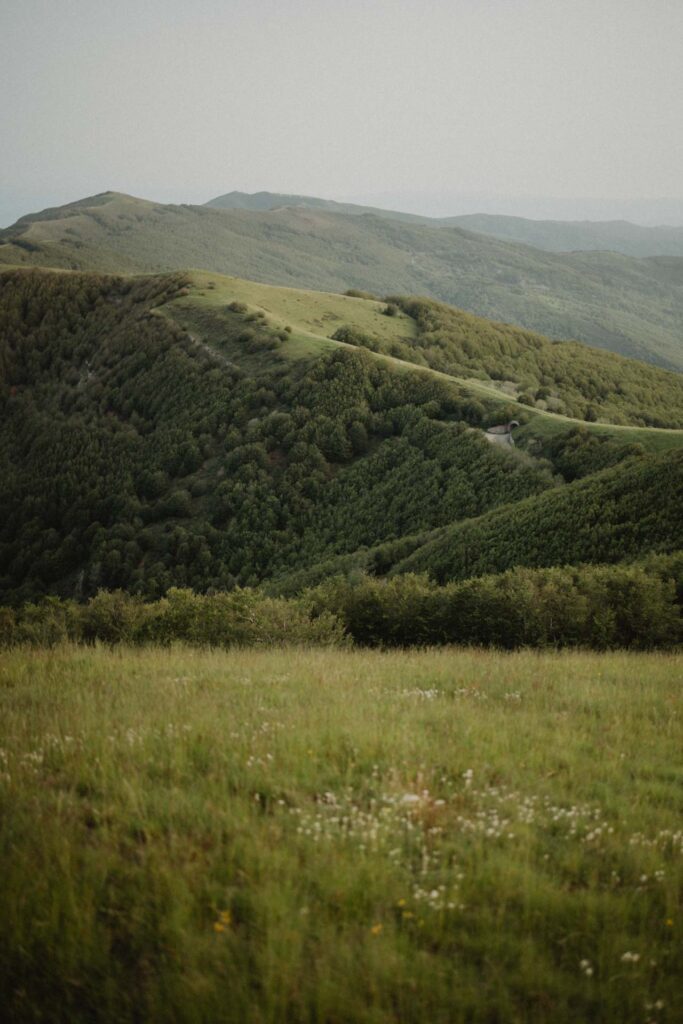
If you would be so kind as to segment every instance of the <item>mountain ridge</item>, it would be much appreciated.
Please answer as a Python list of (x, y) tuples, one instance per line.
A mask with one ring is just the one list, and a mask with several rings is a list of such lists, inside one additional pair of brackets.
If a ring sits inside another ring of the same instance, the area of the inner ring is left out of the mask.
[(604, 220), (580, 220), (536, 219), (497, 214), (479, 213), (433, 217), (360, 204), (347, 203), (301, 195), (272, 193), (263, 191), (253, 194), (234, 191), (208, 201), (205, 205), (222, 209), (273, 210), (285, 207), (319, 209), (360, 216), (370, 214), (394, 220), (434, 227), (456, 227), (505, 240), (524, 244), (550, 252), (597, 251), (616, 252), (636, 257), (659, 256), (683, 257), (683, 226), (639, 225), (624, 219)]
[(170, 206), (111, 192), (38, 215), (29, 215), (0, 233), (0, 265), (46, 266), (117, 273), (157, 273), (196, 267), (281, 285), (339, 292), (352, 288), (388, 293), (425, 294), (485, 317), (538, 331), (556, 339), (573, 338), (674, 370), (683, 370), (683, 260), (665, 256), (639, 260), (616, 254), (590, 253), (557, 254), (499, 240), (456, 227), (436, 228), (369, 214), (359, 217), (320, 209), (280, 207), (276, 211), (220, 210), (204, 206)]

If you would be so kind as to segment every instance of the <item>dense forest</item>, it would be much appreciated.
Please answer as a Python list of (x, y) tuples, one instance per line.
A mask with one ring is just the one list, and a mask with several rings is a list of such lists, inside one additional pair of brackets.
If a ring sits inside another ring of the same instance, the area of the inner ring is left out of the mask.
[(540, 495), (448, 527), (395, 566), (394, 571), (427, 571), (437, 580), (463, 579), (498, 571), (517, 565), (548, 566), (569, 563), (632, 560), (647, 551), (670, 552), (683, 547), (683, 450), (663, 455), (637, 458)]
[(414, 372), (358, 346), (290, 347), (290, 332), (240, 301), (193, 306), (196, 287), (190, 274), (134, 278), (18, 269), (0, 274), (0, 602), (15, 606), (52, 594), (81, 601), (117, 588), (150, 601), (181, 587), (202, 595), (264, 585), (274, 594), (296, 594), (337, 574), (349, 580), (425, 571), (440, 583), (506, 571), (509, 567), (633, 561), (648, 552), (672, 552), (683, 546), (683, 451), (652, 453), (618, 434), (603, 437), (573, 423), (537, 444), (535, 454), (488, 444), (482, 431), (508, 412), (505, 403), (425, 370)]
[(271, 594), (293, 595), (316, 586), (330, 577), (382, 577), (423, 571), (440, 583), (499, 572), (515, 566), (537, 567), (584, 563), (631, 562), (646, 552), (675, 552), (683, 547), (683, 517), (679, 514), (683, 497), (683, 450), (657, 456), (633, 451), (635, 447), (592, 437), (575, 429), (547, 446), (555, 454), (555, 466), (572, 486), (554, 487), (533, 498), (502, 506), (486, 514), (429, 531), (416, 531), (399, 538), (333, 557), (274, 576), (266, 586)]
[(183, 277), (129, 279), (15, 270), (0, 278), (2, 393), (0, 572), (3, 598), (18, 601), (48, 592), (86, 596), (102, 588), (122, 587), (155, 597), (175, 585), (203, 590), (255, 583), (275, 572), (422, 528), (429, 529), (541, 491), (554, 483), (549, 465), (495, 450), (465, 424), (480, 424), (487, 410), (447, 384), (425, 376), (391, 372), (364, 353), (343, 349), (323, 359), (292, 361), (278, 357), (278, 335), (256, 318), (245, 331), (243, 310), (227, 311), (220, 329), (233, 319), (233, 336), (244, 355), (242, 367), (196, 339), (157, 308), (186, 289)]

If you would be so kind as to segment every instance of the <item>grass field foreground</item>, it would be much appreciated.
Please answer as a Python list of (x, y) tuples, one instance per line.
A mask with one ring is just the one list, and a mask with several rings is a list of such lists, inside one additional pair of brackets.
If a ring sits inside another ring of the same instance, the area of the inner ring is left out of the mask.
[(680, 970), (683, 933), (681, 659), (679, 655), (502, 653), (449, 649), (392, 653), (293, 649), (215, 652), (64, 647), (45, 652), (11, 651), (0, 664), (0, 995), (5, 1019), (16, 1021), (349, 1022), (501, 1022), (672, 1022), (683, 1016)]

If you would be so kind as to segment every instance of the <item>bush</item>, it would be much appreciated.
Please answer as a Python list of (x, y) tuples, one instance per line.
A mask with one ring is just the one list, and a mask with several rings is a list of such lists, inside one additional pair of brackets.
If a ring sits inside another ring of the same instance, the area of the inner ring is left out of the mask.
[(0, 608), (0, 646), (6, 647), (21, 643), (43, 647), (66, 641), (113, 644), (168, 644), (178, 641), (197, 646), (274, 645), (289, 643), (307, 643), (326, 646), (338, 646), (347, 643), (342, 625), (332, 613), (323, 609), (313, 614), (311, 603), (304, 600), (268, 597), (254, 590), (239, 588), (228, 593), (201, 596), (188, 589), (172, 588), (164, 599), (147, 603), (140, 598), (121, 591), (102, 591), (84, 605), (53, 598), (18, 609)]
[(26, 604), (15, 616), (13, 625), (9, 615), (10, 609), (2, 609), (3, 626), (0, 634), (3, 643), (13, 644), (18, 643), (50, 648), (55, 645), (80, 636), (80, 627), (78, 619), (78, 606), (73, 601), (64, 601), (54, 597), (46, 597), (39, 602)]
[(340, 619), (354, 640), (364, 645), (403, 646), (449, 643), (489, 646), (511, 649), (527, 646), (583, 646), (599, 649), (630, 648), (638, 649), (673, 648), (683, 641), (680, 600), (675, 577), (680, 571), (683, 560), (678, 556), (648, 566), (587, 566), (544, 569), (515, 568), (504, 573), (438, 586), (425, 575), (407, 574), (385, 581), (361, 576), (354, 581), (338, 577), (311, 591), (314, 609), (330, 611)]
[(380, 344), (375, 338), (356, 328), (348, 325), (343, 325), (336, 330), (331, 336), (331, 340), (341, 341), (351, 345), (368, 348), (372, 351), (380, 351)]
[(97, 641), (112, 644), (123, 642), (132, 643), (139, 640), (150, 606), (144, 604), (141, 598), (132, 596), (122, 591), (118, 590), (113, 592), (101, 591), (85, 605), (78, 607), (78, 615), (80, 627), (76, 635), (72, 635), (70, 639), (82, 639), (90, 643)]

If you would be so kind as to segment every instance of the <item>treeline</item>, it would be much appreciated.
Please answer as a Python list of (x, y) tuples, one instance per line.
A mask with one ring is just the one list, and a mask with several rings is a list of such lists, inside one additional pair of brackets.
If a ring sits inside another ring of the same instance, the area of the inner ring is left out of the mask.
[(387, 310), (398, 307), (417, 322), (417, 334), (414, 340), (389, 342), (367, 336), (350, 326), (340, 327), (335, 334), (335, 338), (458, 376), (510, 382), (516, 385), (516, 399), (523, 404), (584, 420), (658, 427), (683, 427), (683, 379), (681, 375), (576, 342), (554, 342), (536, 333), (474, 316), (464, 311), (435, 301), (401, 296), (389, 296)]
[[(82, 599), (117, 587), (153, 599), (175, 586), (201, 591), (254, 585), (275, 574), (424, 529), (429, 529), (541, 491), (554, 484), (550, 466), (495, 450), (466, 425), (480, 426), (493, 411), (452, 385), (427, 376), (392, 372), (364, 353), (344, 350), (318, 360), (283, 360), (272, 348), (272, 328), (256, 319), (246, 324), (243, 310), (227, 310), (200, 336), (216, 342), (217, 352), (171, 318), (177, 306), (157, 308), (183, 292), (183, 277), (127, 279), (18, 270), (0, 275), (0, 416), (0, 600), (17, 604), (49, 593)], [(230, 345), (230, 362), (219, 345)]]
[(101, 592), (85, 604), (51, 598), (16, 609), (0, 607), (0, 646), (26, 644), (44, 647), (64, 642), (88, 643), (163, 644), (178, 642), (202, 646), (305, 644), (340, 645), (351, 642), (366, 646), (402, 647), (450, 644), (492, 646), (500, 648), (581, 646), (597, 649), (671, 649), (683, 643), (683, 552), (672, 556), (654, 558), (642, 565), (586, 566), (534, 570), (518, 568), (505, 573), (439, 586), (424, 575), (405, 575), (385, 581), (362, 576), (333, 579), (297, 599), (271, 598), (258, 591), (239, 589), (228, 594), (198, 595), (188, 590), (172, 589), (166, 597), (152, 603), (121, 592)]
[(363, 645), (402, 646), (452, 644), (482, 645), (511, 649), (526, 646), (583, 646), (596, 649), (625, 648), (645, 649), (672, 648), (683, 642), (683, 553), (639, 565), (565, 567), (536, 570), (517, 568), (505, 573), (439, 586), (425, 576), (410, 574), (382, 580), (366, 577), (333, 579), (311, 592), (314, 607), (319, 613), (331, 612), (339, 619), (355, 642)]
[(164, 645), (179, 641), (194, 646), (226, 647), (289, 644), (339, 645), (346, 642), (343, 626), (335, 616), (321, 609), (313, 615), (310, 601), (272, 598), (251, 589), (236, 589), (229, 593), (199, 595), (187, 589), (172, 588), (164, 598), (154, 602), (146, 602), (140, 597), (120, 591), (102, 591), (85, 603), (51, 597), (16, 608), (0, 607), (0, 646), (27, 645), (47, 647), (60, 643), (153, 644)]

